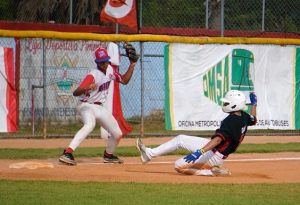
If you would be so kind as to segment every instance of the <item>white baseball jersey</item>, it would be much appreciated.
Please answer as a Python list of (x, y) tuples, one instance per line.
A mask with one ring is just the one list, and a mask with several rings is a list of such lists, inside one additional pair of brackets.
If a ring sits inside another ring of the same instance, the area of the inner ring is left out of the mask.
[(116, 80), (120, 82), (122, 80), (122, 76), (118, 72), (114, 72), (114, 69), (109, 65), (107, 69), (105, 74), (101, 71), (97, 69), (93, 69), (87, 76), (91, 75), (94, 79), (94, 83), (96, 84), (96, 90), (92, 90), (81, 95), (78, 99), (82, 102), (92, 103), (90, 104), (99, 103), (104, 104), (106, 100), (108, 93), (108, 89), (110, 84), (112, 80)]

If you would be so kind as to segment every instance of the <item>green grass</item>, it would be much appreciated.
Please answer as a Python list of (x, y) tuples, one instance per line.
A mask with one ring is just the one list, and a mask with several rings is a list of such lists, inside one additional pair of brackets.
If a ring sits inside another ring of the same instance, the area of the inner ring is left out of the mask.
[(24, 181), (0, 180), (0, 204), (11, 205), (17, 204), (28, 205), (41, 204), (46, 205), (51, 204), (60, 205), (66, 205), (85, 204), (94, 205), (104, 204), (111, 205), (115, 204), (130, 205), (152, 205), (156, 204), (171, 205), (199, 204), (212, 205), (218, 204), (227, 205), (249, 205), (253, 204), (292, 205), (300, 204), (300, 183), (290, 184), (192, 184), (156, 184), (134, 183), (108, 183), (86, 182), (68, 182), (46, 181)]
[(237, 151), (237, 153), (263, 153), (282, 152), (300, 152), (300, 143), (286, 143), (282, 144), (278, 143), (267, 143), (265, 144), (242, 144)]
[[(169, 205), (167, 204), (176, 205), (196, 204), (213, 205), (217, 204), (226, 205), (252, 205), (261, 204), (284, 205), (295, 205), (300, 204), (300, 183), (264, 184), (163, 184), (157, 183), (153, 184), (139, 183), (120, 183), (116, 182), (112, 183), (96, 182), (40, 181), (13, 180), (0, 180), (0, 204), (7, 205), (41, 205), (60, 205), (95, 204), (100, 205), (104, 204), (111, 205), (118, 204), (127, 205), (153, 205), (158, 204)], [(63, 147), (54, 149), (0, 149), (0, 158), (5, 159), (36, 159), (57, 158), (62, 152)], [(300, 143), (270, 143), (266, 144), (242, 144), (236, 153), (261, 153), (284, 152), (292, 151), (295, 152), (300, 152)], [(104, 148), (79, 147), (75, 153), (75, 157), (97, 157), (102, 156)], [(121, 156), (138, 156), (139, 154), (135, 147), (118, 147), (117, 154)], [(182, 149), (170, 154), (187, 154)], [(158, 145), (151, 145), (152, 148)]]
[[(0, 149), (0, 159), (39, 159), (54, 158), (62, 154), (63, 148), (47, 149), (8, 149)], [(278, 143), (268, 143), (266, 144), (242, 144), (238, 149), (236, 153), (264, 153), (285, 152), (300, 152), (300, 143), (284, 143), (286, 144)], [(79, 147), (74, 154), (75, 157), (97, 157), (102, 155), (104, 151), (104, 147), (94, 148), (96, 147)], [(139, 156), (139, 153), (134, 145), (129, 147), (118, 147), (116, 153), (120, 156)], [(179, 150), (169, 154), (174, 155), (183, 155), (189, 153), (184, 150)], [(152, 145), (149, 147), (154, 147), (158, 145)]]

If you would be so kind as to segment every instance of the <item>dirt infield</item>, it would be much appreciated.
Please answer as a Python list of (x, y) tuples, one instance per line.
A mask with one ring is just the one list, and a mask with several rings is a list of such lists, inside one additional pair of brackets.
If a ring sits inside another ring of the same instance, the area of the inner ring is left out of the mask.
[[(101, 158), (77, 158), (78, 166), (66, 166), (59, 163), (57, 159), (35, 160), (0, 160), (0, 179), (23, 179), (71, 181), (88, 181), (111, 182), (135, 182), (158, 183), (300, 183), (300, 177), (299, 173), (300, 167), (300, 153), (288, 152), (283, 153), (261, 154), (233, 154), (226, 160), (224, 165), (231, 170), (232, 176), (203, 177), (205, 176), (184, 176), (177, 173), (173, 167), (173, 163), (179, 156), (167, 156), (156, 158), (148, 164), (144, 165), (140, 163), (139, 157), (124, 157), (125, 163), (120, 165), (104, 164)], [(68, 145), (71, 139), (34, 140), (30, 139), (14, 140), (7, 139), (5, 140), (0, 140), (0, 148), (47, 148), (64, 147)], [(247, 137), (244, 143), (277, 143), (300, 142), (300, 136), (293, 137), (289, 136), (277, 137)], [(88, 139), (80, 146), (92, 147), (105, 145), (105, 141), (101, 139)], [(145, 144), (160, 144), (170, 138), (144, 138)], [(134, 146), (134, 139), (122, 139), (120, 146)]]

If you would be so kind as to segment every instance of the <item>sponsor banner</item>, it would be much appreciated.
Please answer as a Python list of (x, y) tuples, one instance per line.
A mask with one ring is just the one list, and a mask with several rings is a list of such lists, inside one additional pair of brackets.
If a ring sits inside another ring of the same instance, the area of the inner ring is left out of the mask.
[[(111, 57), (110, 61), (114, 69), (118, 69), (120, 65), (119, 45), (111, 42), (87, 41), (70, 41), (33, 38), (31, 39), (23, 39), (21, 42), (21, 54), (22, 58), (21, 65), (23, 77), (20, 83), (21, 89), (30, 90), (32, 85), (38, 86), (42, 86), (45, 80), (45, 91), (47, 95), (46, 106), (49, 111), (47, 117), (62, 120), (69, 120), (76, 116), (76, 107), (78, 99), (73, 96), (73, 92), (91, 68), (96, 68), (94, 51), (99, 47), (104, 47), (108, 49), (108, 52)], [(108, 98), (105, 105), (108, 110), (112, 112), (124, 134), (126, 134), (132, 130), (124, 120), (122, 111), (120, 94), (118, 82), (110, 83)], [(34, 91), (35, 99), (34, 107), (36, 116), (42, 115), (43, 104), (43, 100), (42, 92)], [(21, 119), (31, 118), (30, 105), (24, 103), (20, 105), (21, 115)], [(27, 95), (22, 95), (20, 101), (31, 101), (31, 96)], [(101, 131), (104, 137), (108, 136), (107, 131)]]
[[(219, 127), (222, 120), (226, 117), (226, 113), (222, 112), (220, 100), (228, 90), (235, 89), (243, 91), (247, 97), (253, 91), (257, 94), (258, 100), (257, 114), (258, 122), (256, 126), (249, 129), (300, 129), (299, 108), (299, 103), (300, 59), (299, 48), (292, 46), (260, 45), (219, 45), (213, 44), (205, 45), (183, 44), (170, 44), (165, 49), (166, 99), (166, 128), (170, 130), (213, 130)], [(245, 111), (250, 112), (250, 106), (245, 106)]]
[[(92, 41), (70, 41), (34, 38), (29, 38), (27, 39), (22, 39), (20, 47), (20, 56), (22, 56), (22, 60), (20, 62), (20, 90), (31, 90), (33, 86), (43, 86), (45, 83), (46, 101), (46, 105), (48, 112), (46, 117), (62, 120), (72, 120), (76, 115), (76, 111), (77, 99), (72, 94), (81, 81), (89, 71), (91, 69), (97, 66), (94, 61), (94, 51), (99, 47), (107, 47), (108, 43), (106, 42)], [(34, 104), (34, 114), (37, 119), (42, 117), (43, 113), (43, 88), (38, 88), (33, 91), (35, 101)], [(32, 110), (31, 103), (19, 103), (20, 116), (20, 120), (32, 120)], [(20, 102), (32, 102), (32, 95), (20, 95)]]

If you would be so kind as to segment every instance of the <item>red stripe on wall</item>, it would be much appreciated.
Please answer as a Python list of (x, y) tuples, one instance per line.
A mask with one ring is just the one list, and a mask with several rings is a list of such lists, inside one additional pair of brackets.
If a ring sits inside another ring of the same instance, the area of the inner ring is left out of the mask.
[(6, 102), (6, 106), (8, 111), (7, 118), (7, 131), (10, 132), (15, 132), (17, 129), (16, 122), (17, 122), (16, 118), (17, 114), (16, 103), (16, 97), (15, 80), (14, 61), (14, 56), (13, 49), (11, 48), (4, 48), (4, 59), (5, 71), (7, 78)]

